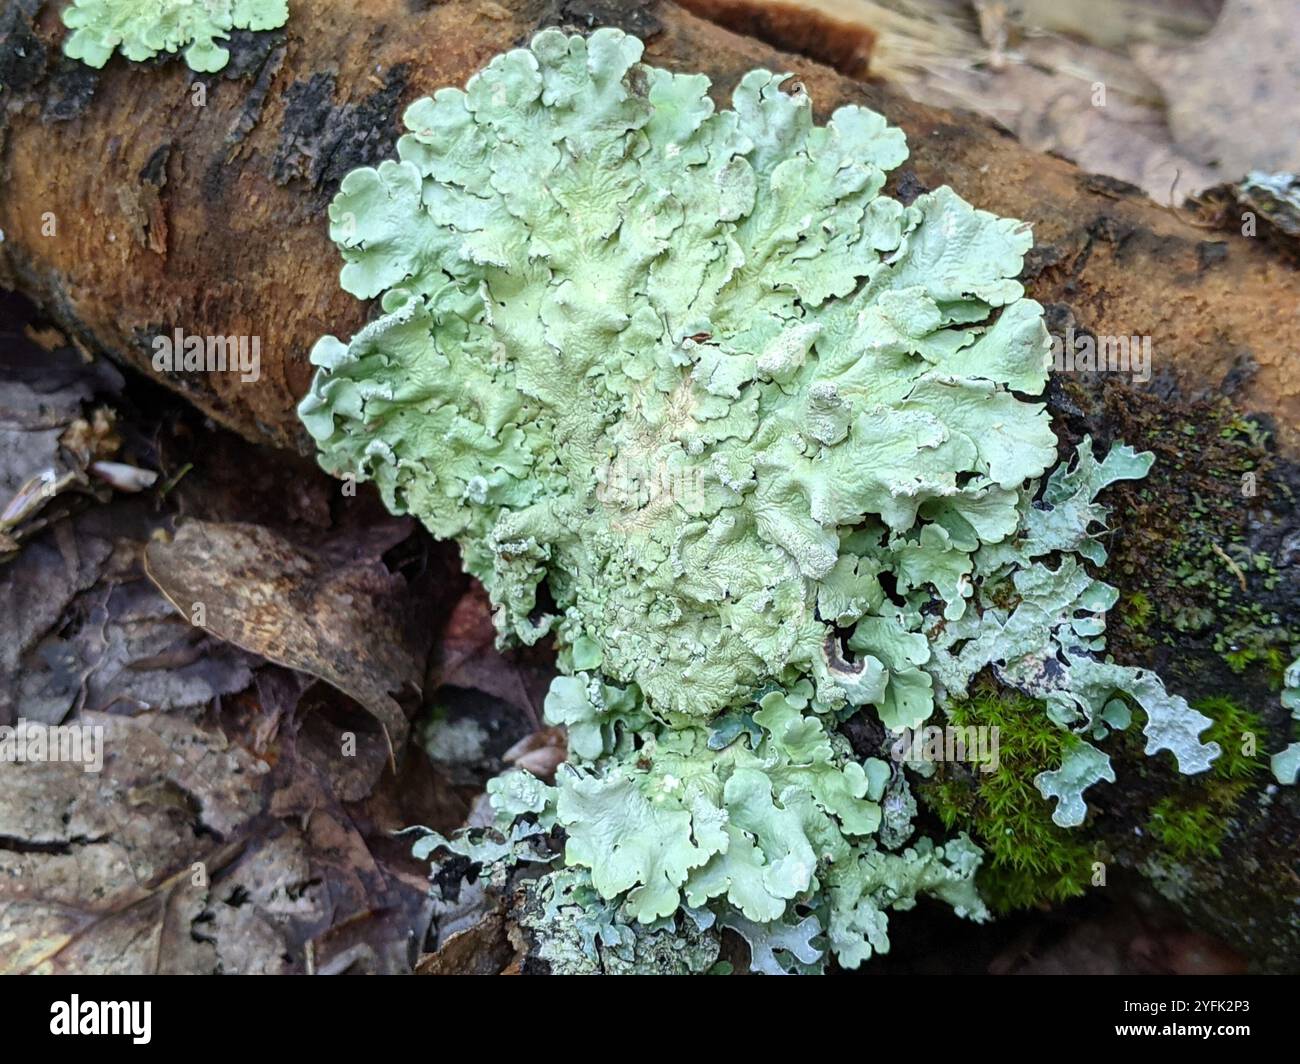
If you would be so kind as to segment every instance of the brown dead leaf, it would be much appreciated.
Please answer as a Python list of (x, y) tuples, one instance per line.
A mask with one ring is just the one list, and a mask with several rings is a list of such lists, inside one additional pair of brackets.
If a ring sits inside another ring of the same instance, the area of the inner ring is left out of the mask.
[(0, 954), (6, 971), (187, 971), (196, 961), (188, 927), (203, 903), (195, 879), (212, 880), (239, 852), (231, 843), (261, 807), (259, 780), (268, 766), (189, 722), (158, 713), (130, 717), (86, 713), (77, 724), (102, 730), (103, 768), (97, 773), (74, 761), (0, 764), (0, 920)]
[[(1177, 57), (1213, 24), (1214, 2), (1186, 3), (1179, 0), (1093, 0), (1084, 6), (1051, 0), (927, 0), (917, 3), (894, 0), (682, 0), (686, 8), (727, 27), (827, 63), (853, 78), (888, 80), (921, 102), (950, 109), (972, 110), (997, 122), (1028, 146), (1075, 160), (1083, 169), (1137, 185), (1159, 203), (1179, 202), (1189, 193), (1241, 175), (1184, 145), (1178, 120), (1171, 134), (1158, 81), (1163, 57)], [(1223, 59), (1210, 53), (1191, 75), (1213, 94), (1226, 86)], [(1236, 134), (1244, 144), (1267, 140), (1253, 120), (1240, 122)], [(1277, 4), (1274, 18), (1296, 21), (1293, 0)], [(1178, 108), (1194, 121), (1198, 110), (1180, 98)], [(1169, 98), (1182, 94), (1183, 80), (1172, 77)], [(1150, 59), (1150, 72), (1133, 60), (1133, 51)], [(1264, 50), (1272, 56), (1290, 46), (1279, 43)], [(1223, 94), (1225, 99), (1243, 91), (1239, 84)], [(1273, 138), (1294, 145), (1294, 136)], [(1294, 105), (1296, 80), (1289, 81)]]
[(406, 582), (373, 557), (328, 565), (318, 552), (302, 548), (269, 529), (250, 524), (191, 521), (181, 526), (171, 542), (151, 542), (146, 552), (145, 571), (182, 615), (220, 638), (277, 663), (322, 679), (358, 702), (377, 718), (385, 731), (390, 759), (394, 761), (409, 732), (406, 715), (396, 698), (420, 691), (430, 630), (418, 597), (409, 595)]
[(248, 687), (258, 661), (238, 648), (218, 642), (177, 617), (168, 600), (144, 578), (140, 562), (142, 544), (155, 517), (146, 501), (121, 499), (82, 513), (28, 543), (18, 557), (0, 569), (0, 599), (13, 605), (0, 632), (0, 724), (19, 717), (54, 724), (80, 709), (131, 714), (145, 710), (200, 711), (214, 699)]
[(391, 838), (394, 828), (422, 818), (449, 827), (449, 816), (407, 807), (398, 791), (420, 793), (419, 781), (387, 777), (383, 794), (347, 804), (329, 790), (321, 761), (330, 756), (315, 747), (302, 749), (290, 729), (264, 759), (230, 742), (220, 730), (160, 713), (132, 717), (86, 713), (76, 723), (103, 730), (103, 770), (95, 774), (72, 762), (0, 764), (0, 972), (259, 973), (347, 970), (407, 972), (430, 923), (426, 870), (409, 856), (409, 844)]
[(567, 757), (567, 733), (563, 728), (547, 727), (526, 736), (504, 753), (503, 759), (508, 763), (525, 770), (547, 782), (552, 781), (559, 766)]
[[(414, 749), (392, 775), (386, 731), (356, 695), (397, 703), (402, 691), (419, 689), (432, 630), (428, 620), (448, 563), (410, 523), (389, 517), (371, 492), (339, 502), (337, 485), (313, 466), (267, 455), (177, 406), (127, 401), (120, 409), (150, 409), (150, 420), (111, 419), (90, 404), (105, 390), (79, 357), (42, 350), (5, 317), (6, 297), (0, 295), (0, 483), (9, 469), (20, 487), (31, 465), (55, 453), (83, 464), (120, 446), (131, 462), (163, 471), (163, 487), (59, 515), (60, 495), (36, 515), (41, 520), (0, 574), (0, 722), (61, 723), (103, 728), (105, 761), (99, 774), (68, 763), (0, 763), (0, 970), (28, 972), (409, 972), (425, 942), (431, 918), (426, 868), (392, 832), (415, 822), (450, 831), (465, 818), (470, 797), (447, 781)], [(305, 673), (275, 665), (183, 617), (144, 572), (144, 545), (184, 514), (208, 518), (217, 533), (160, 545), (168, 574), (221, 594), (213, 603), (234, 612), (244, 600), (231, 585), (250, 580), (260, 619), (292, 660), (309, 659)], [(318, 677), (323, 672), (352, 690), (348, 695)], [(285, 544), (279, 556), (262, 550), (268, 543)], [(237, 522), (270, 526), (250, 533)], [(298, 627), (281, 622), (298, 610)]]
[(1178, 147), (1204, 164), (1215, 166), (1228, 180), (1236, 180), (1251, 170), (1300, 171), (1300, 45), (1300, 4), (1293, 0), (1228, 0), (1211, 32), (1188, 47), (1173, 49), (1144, 44), (1133, 50), (1140, 67), (1159, 85), (1165, 97), (1169, 122)]
[(421, 975), (499, 975), (511, 962), (515, 952), (507, 937), (505, 900), (500, 898), (493, 908), (489, 909), (478, 923), (451, 934), (437, 950), (421, 957), (415, 968), (415, 973)]
[(541, 727), (540, 707), (555, 672), (553, 653), (547, 648), (515, 648), (503, 653), (496, 646), (497, 633), (492, 620), (490, 603), (486, 591), (477, 582), (469, 587), (453, 607), (436, 652), (432, 674), (432, 687), (450, 686), (478, 690), (522, 710), (537, 729)]

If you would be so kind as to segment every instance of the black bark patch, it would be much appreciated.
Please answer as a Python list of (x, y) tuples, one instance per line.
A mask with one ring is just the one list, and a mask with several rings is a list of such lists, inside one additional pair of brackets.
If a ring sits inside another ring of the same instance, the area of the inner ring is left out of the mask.
[[(1059, 374), (1054, 373), (1049, 376), (1047, 388), (1043, 397), (1049, 412), (1054, 419), (1065, 419), (1076, 425), (1085, 417), (1085, 412), (1068, 389)], [(1082, 435), (1082, 430), (1076, 428), (1076, 435)]]
[(545, 0), (538, 21), (538, 28), (557, 27), (586, 31), (602, 27), (615, 27), (646, 41), (662, 33), (663, 25), (657, 14), (659, 0)]
[[(1190, 242), (1179, 236), (1160, 234), (1144, 226), (1127, 226), (1119, 227), (1115, 243), (1116, 261), (1125, 266), (1140, 257), (1148, 256), (1159, 262), (1177, 263), (1189, 249)], [(1181, 285), (1195, 284), (1197, 280), (1188, 271), (1170, 273), (1171, 282)]]
[(239, 79), (261, 72), (274, 52), (285, 47), (285, 28), (264, 31), (256, 31), (245, 29), (232, 30), (227, 41), (221, 42), (230, 54), (229, 63), (217, 74), (227, 80)]
[(1057, 267), (1062, 263), (1064, 256), (1060, 248), (1051, 244), (1036, 244), (1024, 255), (1024, 264), (1021, 275), (1022, 280), (1031, 280), (1038, 277), (1047, 270)]
[(1231, 367), (1225, 375), (1220, 387), (1221, 392), (1228, 396), (1234, 396), (1245, 388), (1258, 373), (1258, 365), (1252, 353), (1248, 351), (1242, 351), (1236, 356)]
[(1203, 241), (1198, 243), (1197, 248), (1198, 269), (1203, 272), (1225, 261), (1228, 256), (1228, 243), (1223, 241)]
[(1129, 182), (1102, 174), (1092, 173), (1079, 173), (1078, 178), (1079, 184), (1088, 192), (1116, 199), (1122, 198), (1143, 197), (1146, 195), (1141, 188)]
[(333, 98), (336, 80), (333, 74), (316, 73), (306, 80), (295, 81), (286, 91), (286, 105), (279, 143), (273, 163), (273, 175), (278, 183), (284, 184), (294, 179), (309, 176), (314, 154), (313, 148), (320, 143), (334, 111)]
[(1191, 242), (1181, 236), (1160, 234), (1145, 226), (1131, 224), (1106, 213), (1100, 213), (1085, 227), (1086, 241), (1084, 248), (1073, 264), (1071, 273), (1076, 277), (1081, 276), (1088, 262), (1095, 244), (1108, 244), (1114, 249), (1114, 258), (1117, 264), (1127, 268), (1145, 259), (1169, 265), (1168, 283), (1179, 288), (1197, 284), (1197, 276), (1190, 268), (1178, 270), (1173, 265), (1185, 261), (1191, 249)]
[(475, 865), (468, 858), (458, 854), (454, 854), (438, 865), (431, 879), (442, 900), (454, 904), (458, 902), (462, 884), (474, 873)]
[(891, 736), (887, 735), (885, 728), (868, 713), (857, 713), (839, 725), (839, 731), (848, 738), (855, 756), (861, 759), (884, 756), (888, 749)]
[(140, 180), (160, 189), (166, 184), (167, 178), (166, 168), (171, 153), (172, 147), (170, 143), (164, 143), (154, 150), (149, 159), (139, 173)]
[(72, 120), (80, 116), (88, 107), (95, 93), (100, 76), (98, 71), (76, 60), (60, 57), (58, 67), (48, 80), (41, 116), (44, 123)]
[(909, 206), (921, 195), (931, 190), (920, 180), (914, 169), (908, 168), (898, 172), (894, 182), (894, 196), (905, 206)]
[(397, 110), (406, 88), (408, 67), (402, 63), (388, 70), (382, 87), (357, 102), (334, 103), (337, 84), (334, 74), (317, 73), (288, 87), (287, 102), (279, 143), (272, 165), (272, 177), (281, 186), (295, 180), (307, 181), (308, 185), (330, 197), (343, 177), (357, 167), (371, 165), (392, 154), (399, 131)]
[(47, 50), (34, 31), (33, 20), (41, 5), (41, 0), (18, 0), (0, 11), (0, 94), (19, 93), (33, 87), (42, 77), (46, 68)]
[(214, 201), (224, 194), (227, 178), (233, 171), (230, 163), (237, 149), (258, 124), (271, 88), (282, 67), (286, 54), (286, 47), (275, 48), (266, 55), (253, 83), (245, 92), (242, 106), (227, 132), (224, 142), (225, 150), (214, 157), (203, 175), (202, 184), (205, 196), (210, 201)]

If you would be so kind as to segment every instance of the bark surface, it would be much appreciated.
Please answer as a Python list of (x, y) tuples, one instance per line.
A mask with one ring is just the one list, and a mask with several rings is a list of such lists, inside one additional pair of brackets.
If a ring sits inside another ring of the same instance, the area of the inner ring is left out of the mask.
[(982, 121), (917, 105), (885, 86), (865, 85), (697, 18), (672, 4), (585, 0), (367, 0), (298, 0), (283, 31), (235, 34), (229, 67), (217, 75), (195, 75), (177, 57), (142, 65), (114, 57), (100, 73), (62, 56), (59, 3), (6, 0), (0, 9), (3, 194), (0, 198), (0, 280), (29, 294), (87, 345), (148, 370), (152, 337), (179, 327), (191, 334), (260, 336), (264, 376), (252, 385), (233, 375), (165, 378), (205, 410), (252, 438), (305, 447), (292, 408), (309, 381), (308, 351), (321, 333), (350, 334), (369, 310), (337, 287), (338, 256), (327, 237), (324, 208), (345, 173), (391, 155), (405, 105), (443, 85), (460, 84), (495, 53), (525, 41), (539, 26), (616, 24), (645, 38), (650, 63), (709, 73), (720, 101), (752, 66), (791, 70), (806, 83), (822, 117), (845, 102), (866, 103), (906, 130), (913, 157), (894, 178), (892, 192), (906, 197), (947, 182), (978, 207), (1032, 222), (1037, 244), (1028, 268), (1029, 293), (1098, 335), (1153, 337), (1155, 367), (1195, 392), (1234, 382), (1246, 407), (1274, 414), (1289, 443), (1300, 420), (1300, 376), (1294, 372), (1300, 323), (1300, 278), (1256, 239), (1198, 228), (1121, 186), (1020, 146)]

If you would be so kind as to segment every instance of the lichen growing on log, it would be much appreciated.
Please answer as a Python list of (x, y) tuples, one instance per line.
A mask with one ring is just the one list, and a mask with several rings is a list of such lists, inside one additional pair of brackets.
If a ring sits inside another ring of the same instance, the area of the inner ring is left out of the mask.
[[(564, 860), (627, 919), (646, 925), (705, 909), (758, 944), (809, 909), (829, 946), (795, 966), (856, 965), (888, 945), (884, 912), (931, 892), (977, 920), (986, 913), (970, 882), (981, 856), (966, 838), (909, 841), (916, 807), (884, 762), (856, 759), (832, 726), (865, 705), (897, 736), (922, 726), (940, 705), (960, 702), (984, 669), (1044, 701), (1046, 720), (1072, 739), (1033, 781), (1063, 829), (1084, 821), (1084, 790), (1115, 775), (1098, 742), (1127, 725), (1121, 695), (1141, 706), (1147, 754), (1172, 751), (1184, 773), (1204, 772), (1221, 751), (1198, 737), (1212, 723), (1148, 672), (1103, 660), (1105, 620), (1117, 594), (1082, 567), (1105, 563), (1098, 495), (1110, 482), (1143, 477), (1151, 458), (1117, 445), (1099, 462), (1088, 441), (1038, 489), (1058, 450), (1040, 402), (1050, 351), (1041, 311), (1015, 279), (1031, 241), (1025, 226), (974, 209), (944, 187), (905, 205), (881, 195), (886, 171), (906, 158), (904, 139), (873, 112), (848, 106), (817, 127), (806, 93), (762, 69), (740, 79), (730, 111), (713, 108), (706, 79), (641, 65), (642, 43), (614, 29), (584, 38), (547, 30), (468, 81), (409, 107), (398, 159), (348, 174), (330, 210), (331, 233), (343, 252), (342, 286), (362, 299), (382, 295), (383, 314), (347, 343), (326, 336), (312, 353), (319, 371), (299, 410), (330, 472), (376, 481), (388, 506), (459, 542), (467, 568), (488, 588), (503, 641), (558, 636), (562, 671), (547, 700), (547, 719), (570, 727), (571, 767), (551, 789), (514, 774), (493, 793), (506, 850), (557, 822), (568, 834)], [(483, 846), (425, 837), (422, 852)]]

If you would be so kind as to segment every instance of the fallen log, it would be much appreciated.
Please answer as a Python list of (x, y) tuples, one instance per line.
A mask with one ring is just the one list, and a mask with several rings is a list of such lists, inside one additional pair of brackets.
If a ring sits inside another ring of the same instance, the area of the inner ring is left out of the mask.
[[(338, 258), (326, 232), (325, 207), (347, 171), (391, 155), (405, 105), (443, 85), (460, 84), (492, 55), (527, 39), (541, 25), (617, 25), (646, 39), (649, 63), (709, 73), (720, 100), (752, 66), (791, 71), (805, 83), (822, 117), (845, 102), (867, 104), (904, 129), (913, 154), (888, 189), (903, 199), (946, 183), (979, 207), (1032, 222), (1037, 243), (1025, 270), (1029, 294), (1047, 306), (1051, 331), (1151, 339), (1153, 382), (1059, 376), (1049, 397), (1060, 435), (1070, 442), (1085, 433), (1158, 451), (1157, 471), (1148, 483), (1112, 492), (1116, 529), (1110, 576), (1123, 593), (1111, 648), (1124, 663), (1156, 666), (1174, 691), (1227, 698), (1242, 709), (1263, 750), (1283, 745), (1288, 725), (1271, 685), (1276, 665), (1300, 639), (1300, 473), (1288, 458), (1300, 442), (1300, 394), (1295, 337), (1300, 334), (1300, 276), (1237, 222), (1221, 231), (1151, 204), (1135, 190), (1026, 149), (980, 120), (917, 105), (886, 86), (864, 84), (696, 18), (670, 3), (564, 0), (373, 1), (363, 9), (342, 0), (298, 0), (284, 30), (234, 36), (231, 63), (221, 74), (197, 75), (177, 60), (132, 65), (117, 56), (99, 73), (61, 55), (59, 6), (35, 0), (5, 0), (0, 9), (0, 283), (28, 295), (80, 345), (150, 373), (250, 440), (308, 451), (294, 408), (311, 378), (307, 352), (321, 334), (350, 335), (372, 310), (337, 287)], [(1293, 788), (1267, 797), (1260, 777), (1211, 811), (1226, 827), (1210, 846), (1157, 866), (1143, 829), (1172, 782), (1169, 767), (1155, 762), (1125, 774), (1103, 803), (1107, 824), (1092, 829), (1116, 865), (1140, 869), (1188, 912), (1266, 967), (1293, 966), (1300, 951), (1293, 856), (1300, 836), (1300, 811)], [(257, 338), (257, 371), (186, 371), (156, 360), (159, 339), (180, 335)], [(1283, 450), (1273, 451), (1263, 437), (1271, 427)]]
[(1234, 371), (1243, 407), (1272, 413), (1290, 443), (1300, 419), (1300, 381), (1293, 371), (1300, 324), (1300, 278), (1255, 241), (1235, 231), (1211, 233), (1150, 203), (1136, 191), (1023, 148), (984, 122), (916, 105), (886, 86), (864, 85), (698, 19), (671, 4), (575, 0), (455, 0), (435, 5), (379, 0), (360, 9), (341, 0), (301, 0), (285, 30), (235, 36), (230, 65), (218, 75), (197, 75), (178, 60), (140, 65), (115, 58), (99, 73), (60, 54), (59, 4), (4, 0), (0, 127), (5, 191), (0, 198), (0, 281), (30, 295), (88, 346), (150, 371), (154, 338), (180, 328), (193, 335), (259, 336), (262, 374), (251, 386), (236, 374), (165, 374), (165, 380), (214, 416), (252, 438), (302, 446), (304, 437), (292, 411), (310, 376), (306, 353), (319, 335), (354, 331), (368, 310), (337, 287), (337, 256), (327, 237), (323, 209), (346, 171), (390, 156), (405, 105), (443, 85), (461, 83), (492, 54), (521, 42), (542, 24), (617, 24), (648, 39), (648, 61), (676, 69), (706, 71), (724, 98), (743, 72), (757, 65), (792, 70), (806, 83), (822, 117), (846, 101), (871, 105), (905, 130), (913, 156), (894, 180), (904, 196), (948, 182), (977, 206), (1033, 223), (1037, 245), (1026, 277), (1032, 297), (1067, 308), (1075, 323), (1101, 336), (1151, 336), (1156, 373), (1175, 375), (1193, 393), (1216, 387)]

